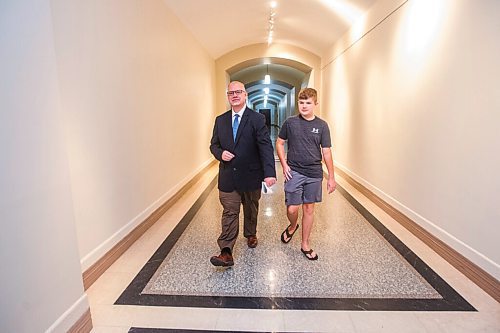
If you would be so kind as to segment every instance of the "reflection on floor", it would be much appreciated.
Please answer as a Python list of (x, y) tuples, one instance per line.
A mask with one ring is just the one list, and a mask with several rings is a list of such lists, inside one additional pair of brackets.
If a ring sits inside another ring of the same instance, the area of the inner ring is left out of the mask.
[[(261, 214), (258, 231), (260, 243), (256, 249), (249, 249), (242, 237), (237, 243), (233, 252), (237, 265), (230, 268), (214, 268), (207, 259), (218, 251), (214, 242), (220, 232), (220, 217), (222, 213), (214, 180), (181, 222), (155, 253), (116, 303), (124, 305), (148, 305), (239, 308), (360, 310), (454, 310), (469, 311), (474, 309), (385, 228), (381, 229), (385, 236), (400, 247), (393, 248), (364, 217), (343, 197), (342, 193), (357, 204), (341, 187), (331, 197), (324, 191), (324, 202), (316, 207), (316, 223), (312, 236), (315, 251), (321, 255), (321, 259), (313, 262), (306, 259), (300, 251), (300, 234), (296, 235), (289, 244), (281, 244), (279, 234), (288, 224), (285, 210), (282, 184), (276, 185), (264, 195), (260, 203)], [(372, 222), (379, 229), (382, 224), (372, 217)], [(422, 277), (410, 263), (423, 272)]]
[[(284, 193), (281, 184), (274, 186), (273, 192), (263, 196), (259, 206), (263, 213), (259, 221), (258, 236), (260, 243), (256, 249), (250, 249), (243, 238), (239, 239), (234, 250), (236, 266), (228, 269), (215, 269), (206, 260), (217, 251), (214, 241), (220, 233), (221, 206), (218, 201), (218, 193), (214, 184), (198, 211), (177, 241), (158, 270), (141, 294), (261, 297), (275, 297), (356, 298), (442, 298), (378, 233), (349, 203), (337, 190), (331, 197), (324, 193), (324, 204), (316, 206), (316, 222), (312, 237), (315, 250), (320, 254), (321, 259), (313, 262), (307, 260), (300, 250), (300, 228), (289, 244), (282, 244), (279, 234), (288, 225), (284, 205)], [(244, 227), (240, 218), (240, 231)]]
[(286, 225), (281, 184), (275, 185), (272, 193), (263, 194), (258, 231), (259, 246), (250, 250), (241, 237), (235, 249), (235, 267), (227, 269), (214, 268), (207, 259), (218, 251), (215, 241), (219, 231), (220, 207), (212, 180), (217, 170), (211, 170), (195, 189), (184, 197), (88, 290), (95, 332), (166, 332), (161, 330), (146, 330), (137, 328), (169, 328), (181, 333), (196, 330), (216, 331), (345, 332), (414, 332), (452, 331), (457, 332), (497, 332), (500, 326), (500, 309), (498, 304), (451, 267), (340, 179), (339, 183), (348, 191), (340, 190), (329, 196), (325, 194), (323, 203), (317, 206), (313, 245), (321, 258), (316, 262), (309, 262), (300, 251), (300, 234), (296, 234), (290, 245), (279, 242), (279, 235)]

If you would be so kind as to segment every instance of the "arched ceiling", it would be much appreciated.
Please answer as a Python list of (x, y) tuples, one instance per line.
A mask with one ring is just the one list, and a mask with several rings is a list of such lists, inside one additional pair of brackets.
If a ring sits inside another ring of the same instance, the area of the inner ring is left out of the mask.
[[(248, 45), (267, 42), (269, 24), (270, 0), (163, 0), (167, 5), (215, 59), (235, 49)], [(355, 21), (363, 16), (377, 0), (278, 0), (274, 25), (274, 42), (298, 46), (320, 56), (340, 38), (350, 27)]]
[[(265, 84), (261, 81), (251, 83), (246, 85), (246, 89), (248, 93), (248, 99), (249, 103), (254, 104), (262, 102), (266, 94), (269, 102), (274, 102), (277, 106), (289, 94), (293, 86), (285, 82), (281, 81), (274, 80), (269, 84)], [(265, 88), (269, 89), (267, 94), (264, 91)]]
[[(377, 0), (277, 0), (275, 9), (271, 9), (271, 0), (163, 0), (185, 26), (213, 57), (217, 63), (230, 65), (221, 67), (231, 80), (237, 80), (244, 83), (249, 93), (249, 102), (260, 104), (266, 96), (262, 80), (267, 72), (271, 75), (272, 83), (268, 86), (271, 90), (267, 95), (268, 102), (277, 105), (282, 102), (290, 106), (297, 92), (304, 86), (318, 86), (318, 74), (313, 73), (313, 67), (318, 65), (310, 59), (316, 58), (319, 60), (350, 27), (361, 18)], [(275, 12), (273, 29), (273, 44), (267, 46), (270, 13)], [(256, 56), (261, 50), (285, 50), (288, 48), (298, 50), (299, 57), (294, 56), (286, 57), (287, 52), (260, 52), (261, 56)], [(242, 61), (232, 63), (236, 54)]]
[(237, 80), (243, 82), (251, 82), (255, 81), (262, 80), (266, 74), (270, 74), (273, 80), (279, 80), (291, 83), (300, 83), (304, 80), (304, 76), (312, 70), (309, 68), (304, 71), (298, 70), (292, 67), (284, 65), (274, 64), (259, 65), (244, 68), (237, 72), (231, 74), (231, 80)]
[[(276, 109), (280, 103), (284, 102), (291, 93), (293, 88), (299, 89), (307, 81), (308, 75), (312, 68), (303, 65), (292, 67), (288, 65), (275, 64), (272, 63), (268, 64), (262, 64), (246, 67), (244, 67), (231, 75), (229, 79), (244, 82), (248, 95), (248, 99), (249, 105), (255, 109), (257, 105), (261, 105), (266, 97), (267, 103), (273, 105)], [(264, 77), (267, 73), (271, 76), (271, 81), (268, 85), (264, 81)], [(267, 94), (265, 91), (267, 88)]]

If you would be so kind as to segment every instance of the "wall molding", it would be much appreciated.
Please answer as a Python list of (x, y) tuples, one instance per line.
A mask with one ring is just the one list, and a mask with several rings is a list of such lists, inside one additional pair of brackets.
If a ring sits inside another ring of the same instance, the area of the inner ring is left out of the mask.
[(67, 333), (65, 332), (74, 333), (89, 333), (92, 329), (92, 323), (90, 310), (87, 295), (84, 293), (81, 297), (58, 318), (45, 332), (48, 333)]
[(500, 282), (493, 276), (447, 244), (431, 233), (399, 210), (394, 207), (360, 182), (343, 167), (339, 167), (337, 162), (335, 171), (351, 185), (385, 212), (405, 228), (422, 241), (444, 259), (472, 281), (497, 301), (500, 302)]
[(93, 327), (90, 309), (88, 309), (72, 327), (68, 331), (68, 333), (90, 333)]
[[(175, 188), (176, 192), (169, 191), (167, 199), (165, 195), (151, 206), (158, 206), (158, 201), (162, 200), (158, 208), (154, 209), (146, 218), (144, 213), (139, 214), (143, 218), (137, 222), (137, 217), (131, 223), (127, 224), (126, 229), (130, 231), (124, 235), (123, 227), (119, 232), (112, 236), (113, 241), (118, 238), (115, 245), (83, 272), (83, 281), (84, 289), (87, 290), (114, 262), (139, 238), (172, 206), (192, 187), (211, 166), (217, 162), (214, 158), (205, 163), (193, 174), (189, 175), (187, 180), (179, 183), (184, 184)], [(109, 239), (104, 243), (110, 243)], [(145, 211), (152, 211), (149, 208)]]

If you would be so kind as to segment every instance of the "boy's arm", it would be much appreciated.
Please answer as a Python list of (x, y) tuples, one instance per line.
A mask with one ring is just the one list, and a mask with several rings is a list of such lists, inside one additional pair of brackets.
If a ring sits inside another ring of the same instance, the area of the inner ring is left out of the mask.
[(328, 172), (327, 189), (329, 194), (333, 192), (336, 188), (336, 184), (334, 172), (333, 160), (330, 146), (326, 148), (322, 148), (322, 152), (324, 161), (326, 165)]
[(278, 157), (282, 166), (284, 176), (287, 181), (291, 179), (290, 167), (288, 166), (285, 155), (285, 150), (284, 146), (286, 141), (278, 137), (276, 143), (276, 149)]

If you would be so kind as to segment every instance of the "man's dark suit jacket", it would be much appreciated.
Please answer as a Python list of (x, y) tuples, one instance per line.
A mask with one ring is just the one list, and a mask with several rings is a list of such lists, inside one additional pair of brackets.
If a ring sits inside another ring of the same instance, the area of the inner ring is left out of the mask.
[[(244, 192), (256, 190), (261, 188), (264, 178), (271, 177), (276, 177), (274, 154), (272, 145), (266, 125), (264, 115), (256, 112), (247, 107), (243, 115), (239, 125), (235, 142), (233, 141), (232, 126), (232, 111), (230, 110), (221, 115), (216, 118), (211, 141), (210, 150), (216, 159), (220, 161), (219, 168), (218, 187), (220, 191), (227, 192), (231, 192), (235, 190), (239, 192)], [(227, 162), (223, 161), (221, 156), (224, 149), (236, 155), (231, 161)]]

